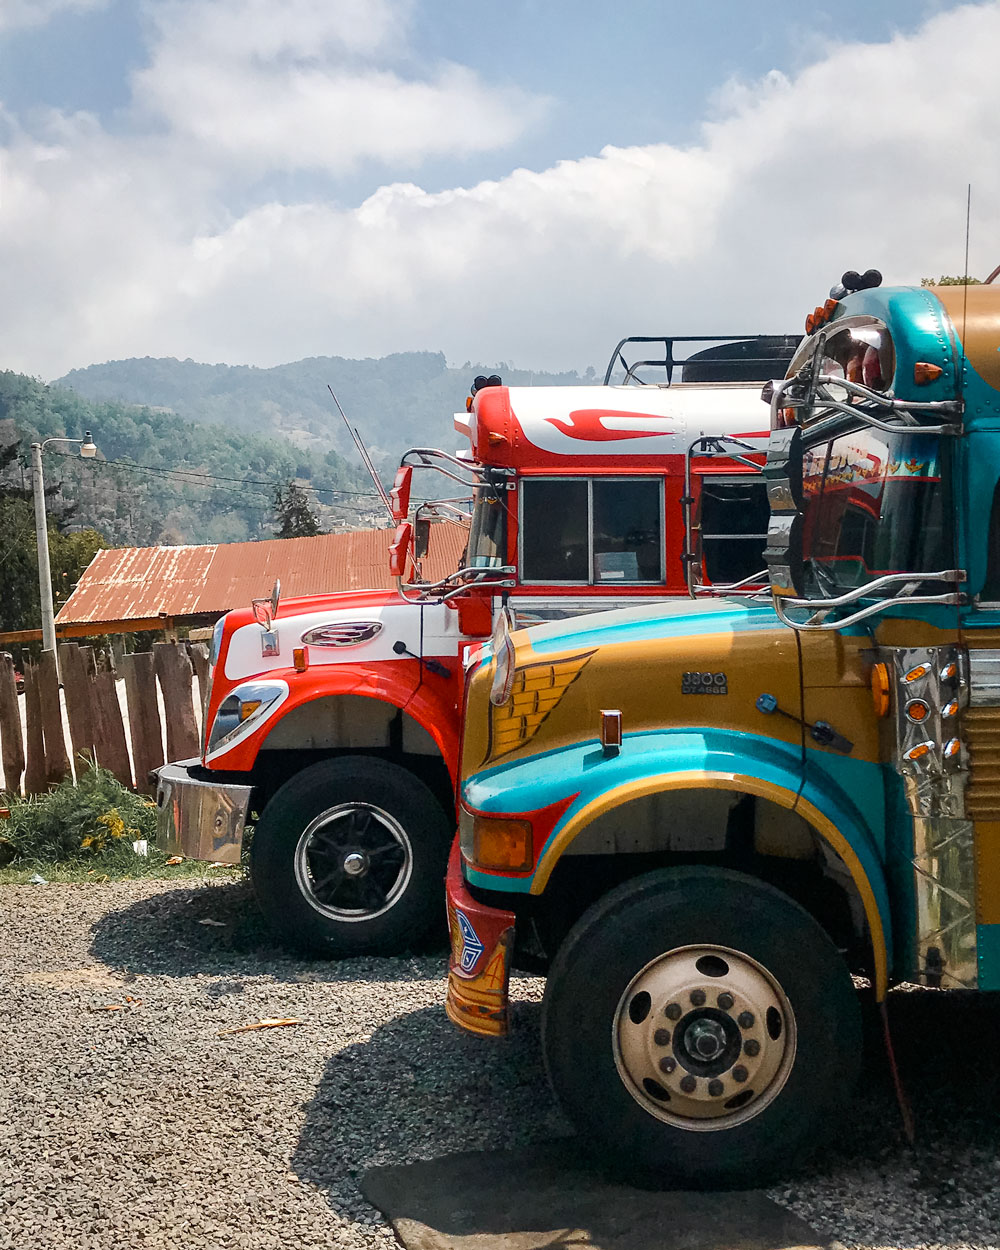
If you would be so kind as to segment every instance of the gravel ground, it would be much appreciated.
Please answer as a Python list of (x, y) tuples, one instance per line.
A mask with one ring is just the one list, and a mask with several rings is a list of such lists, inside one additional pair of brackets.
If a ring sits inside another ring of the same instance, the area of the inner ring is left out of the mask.
[[(360, 1197), (358, 1178), (372, 1165), (538, 1141), (568, 1131), (547, 1088), (538, 1051), (539, 980), (516, 981), (518, 1031), (510, 1044), (495, 1045), (464, 1037), (448, 1023), (441, 1008), (444, 955), (317, 964), (286, 956), (264, 934), (245, 885), (142, 881), (104, 885), (0, 886), (0, 978), (8, 1005), (0, 1020), (0, 1247), (93, 1250), (111, 1247), (383, 1247), (395, 1245), (387, 1225)], [(904, 1147), (884, 1063), (873, 1045), (858, 1098), (845, 1105), (835, 1148), (772, 1196), (848, 1247), (997, 1246), (1000, 1227), (1000, 1004), (985, 996), (897, 992), (891, 1004), (905, 1078), (912, 1095), (921, 1143), (914, 1152)], [(292, 1017), (302, 1025), (219, 1036), (222, 1031), (265, 1018)]]

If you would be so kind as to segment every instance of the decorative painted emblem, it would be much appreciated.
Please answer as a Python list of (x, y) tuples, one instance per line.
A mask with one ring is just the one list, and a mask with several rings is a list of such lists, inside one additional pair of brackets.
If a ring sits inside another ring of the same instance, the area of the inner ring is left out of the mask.
[(314, 628), (303, 633), (301, 641), (308, 646), (338, 648), (351, 647), (363, 644), (375, 638), (382, 630), (382, 621), (366, 621), (336, 622)]
[(692, 671), (682, 673), (681, 694), (714, 695), (728, 695), (727, 676), (725, 672)]
[(485, 949), (472, 924), (464, 913), (459, 909), (455, 907), (455, 913), (458, 924), (462, 942), (462, 946), (459, 964), (461, 972), (466, 975), (470, 975), (474, 969)]

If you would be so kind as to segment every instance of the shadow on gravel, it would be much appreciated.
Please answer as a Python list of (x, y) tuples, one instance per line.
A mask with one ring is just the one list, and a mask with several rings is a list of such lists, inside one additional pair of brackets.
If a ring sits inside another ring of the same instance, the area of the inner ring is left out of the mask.
[(443, 1003), (396, 1016), (363, 1043), (351, 1045), (331, 1056), (307, 1111), (291, 1166), (298, 1177), (326, 1192), (332, 1206), (352, 1218), (378, 1218), (360, 1193), (360, 1178), (373, 1166), (429, 1159), (458, 1151), (523, 1146), (570, 1133), (556, 1106), (543, 1070), (539, 1042), (539, 1004), (515, 1004), (516, 1031), (508, 1042), (493, 1043), (464, 1035), (446, 1018)]
[(92, 928), (91, 954), (121, 974), (182, 977), (209, 975), (222, 978), (220, 993), (240, 992), (240, 978), (265, 975), (279, 980), (333, 982), (360, 980), (409, 981), (441, 975), (441, 955), (388, 958), (364, 957), (339, 961), (312, 959), (291, 953), (279, 945), (258, 909), (249, 882), (240, 882), (183, 888), (153, 895), (103, 916)]
[[(546, 1082), (539, 1044), (540, 1005), (518, 1004), (515, 1031), (509, 1042), (495, 1043), (462, 1035), (446, 1018), (442, 1007), (425, 1008), (398, 1016), (364, 1042), (332, 1055), (307, 1112), (292, 1165), (298, 1177), (326, 1191), (332, 1206), (353, 1218), (370, 1218), (372, 1210), (360, 1195), (359, 1182), (368, 1168), (435, 1158), (460, 1151), (522, 1148), (571, 1133)], [(913, 1151), (906, 1145), (875, 1011), (868, 1009), (866, 1061), (854, 1098), (846, 1097), (829, 1144), (818, 1157), (789, 1176), (786, 1197), (793, 1198), (834, 1182), (833, 1208), (847, 1219), (866, 1219), (853, 1178), (884, 1179), (885, 1192), (909, 1210), (929, 1243), (948, 1243), (957, 1208), (977, 1210), (984, 1227), (1000, 1228), (1000, 1121), (1000, 996), (919, 991), (893, 993), (890, 1009), (898, 1060), (916, 1117), (918, 1141)]]

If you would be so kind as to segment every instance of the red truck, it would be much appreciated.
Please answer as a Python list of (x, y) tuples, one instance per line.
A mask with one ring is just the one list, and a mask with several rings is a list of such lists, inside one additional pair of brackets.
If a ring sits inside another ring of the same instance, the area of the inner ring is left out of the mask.
[[(502, 605), (518, 625), (736, 584), (762, 584), (768, 505), (759, 469), (767, 435), (760, 418), (760, 382), (782, 371), (797, 342), (792, 336), (622, 339), (601, 386), (506, 387), (496, 378), (480, 378), (456, 425), (469, 447), (457, 456), (419, 447), (405, 454), (391, 494), (396, 529), (388, 555), (398, 590), (337, 593), (285, 601), (278, 596), (228, 613), (215, 627), (201, 758), (167, 765), (158, 771), (158, 845), (173, 855), (238, 864), (246, 827), (253, 826), (249, 869), (259, 903), (284, 942), (331, 956), (397, 952), (417, 943), (442, 916), (441, 887), (455, 824), (454, 795), (466, 654), (489, 635)], [(438, 584), (421, 580), (420, 567), (431, 521), (462, 520), (469, 537), (460, 568)], [(409, 506), (414, 469), (438, 471), (454, 483), (459, 495)]]

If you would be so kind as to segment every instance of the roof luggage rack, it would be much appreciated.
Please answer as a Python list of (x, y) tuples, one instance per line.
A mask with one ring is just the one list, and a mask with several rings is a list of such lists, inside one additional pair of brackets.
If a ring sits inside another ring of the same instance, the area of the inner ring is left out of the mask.
[[(625, 372), (617, 385), (672, 385), (675, 371), (681, 371), (677, 381), (690, 382), (764, 382), (783, 375), (801, 340), (799, 335), (715, 335), (711, 336), (632, 336), (621, 340), (615, 348), (605, 374), (604, 385), (611, 385), (616, 369)], [(624, 349), (629, 345), (657, 344), (663, 347), (663, 358), (627, 360)], [(675, 353), (675, 344), (697, 344), (712, 344), (680, 359)], [(663, 369), (666, 381), (645, 381), (637, 372), (645, 368)]]

